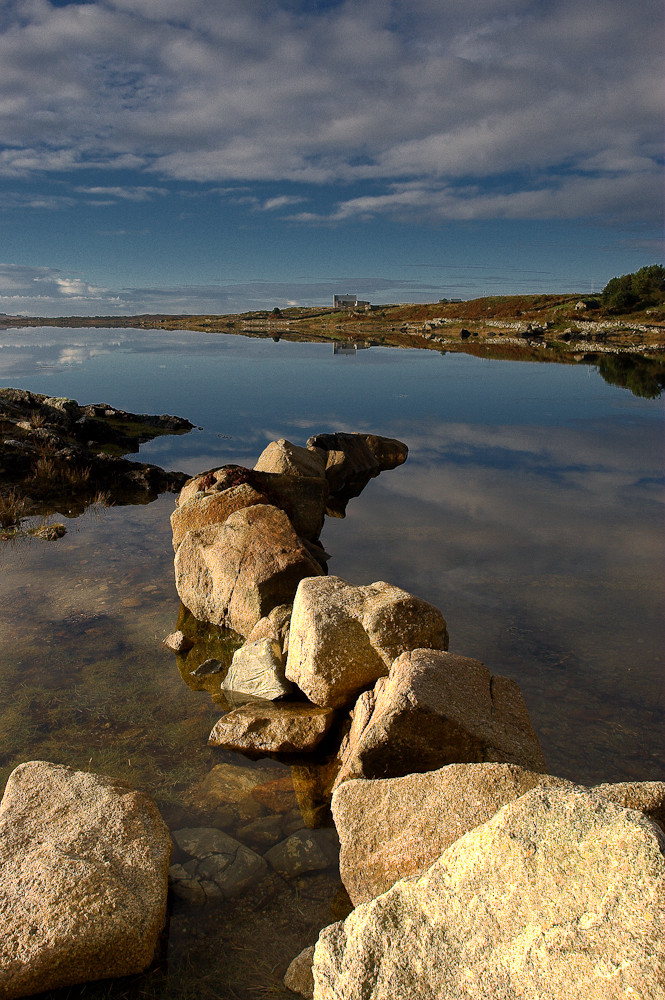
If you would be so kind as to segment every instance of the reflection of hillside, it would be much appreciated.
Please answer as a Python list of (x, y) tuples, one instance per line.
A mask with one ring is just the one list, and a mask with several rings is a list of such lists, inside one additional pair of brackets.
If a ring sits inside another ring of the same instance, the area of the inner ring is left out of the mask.
[(621, 354), (614, 354), (599, 357), (597, 362), (599, 373), (605, 381), (611, 384), (627, 388), (635, 395), (651, 399), (659, 397), (665, 387), (665, 362), (633, 355)]

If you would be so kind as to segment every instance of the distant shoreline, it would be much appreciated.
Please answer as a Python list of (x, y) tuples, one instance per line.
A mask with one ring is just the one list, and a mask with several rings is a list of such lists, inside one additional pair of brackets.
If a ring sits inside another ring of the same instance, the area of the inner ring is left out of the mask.
[(628, 353), (661, 360), (665, 351), (665, 310), (662, 306), (637, 313), (616, 315), (604, 311), (596, 299), (577, 295), (492, 296), (468, 301), (372, 306), (361, 311), (323, 307), (277, 309), (235, 314), (145, 314), (125, 316), (76, 316), (42, 317), (0, 315), (0, 329), (21, 329), (48, 326), (67, 328), (126, 328), (235, 334), (277, 339), (340, 342), (360, 346), (392, 346), (454, 351), (507, 359), (579, 361), (589, 354)]

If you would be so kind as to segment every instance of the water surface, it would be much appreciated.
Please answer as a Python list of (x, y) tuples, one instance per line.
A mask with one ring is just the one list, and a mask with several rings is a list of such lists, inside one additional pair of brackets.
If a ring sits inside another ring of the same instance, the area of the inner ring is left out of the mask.
[[(451, 651), (479, 658), (495, 673), (510, 675), (520, 684), (551, 771), (581, 782), (664, 777), (665, 672), (663, 658), (663, 404), (605, 383), (592, 366), (487, 361), (460, 354), (376, 348), (335, 356), (331, 346), (184, 332), (41, 329), (0, 333), (0, 383), (141, 412), (178, 413), (198, 425), (190, 435), (157, 439), (141, 447), (141, 459), (191, 474), (230, 462), (252, 466), (268, 441), (284, 436), (298, 445), (320, 430), (367, 431), (399, 438), (410, 446), (407, 464), (372, 481), (341, 520), (327, 519), (321, 539), (331, 555), (329, 571), (359, 585), (385, 579), (437, 604), (448, 621)], [(242, 820), (204, 800), (207, 776), (219, 764), (272, 770), (265, 780), (289, 775), (286, 765), (253, 761), (206, 747), (207, 734), (220, 713), (207, 694), (188, 689), (161, 641), (175, 626), (179, 606), (173, 583), (169, 521), (174, 497), (166, 495), (147, 507), (97, 508), (67, 522), (69, 532), (59, 542), (22, 541), (0, 548), (0, 778), (21, 760), (41, 758), (118, 775), (153, 793), (171, 826), (217, 824), (236, 836)], [(275, 989), (288, 960), (342, 910), (334, 870), (302, 877), (234, 905), (225, 915), (176, 901), (162, 965), (149, 977), (109, 989), (111, 995), (250, 997)], [(275, 812), (264, 795), (259, 815)], [(84, 995), (106, 995), (99, 985)]]

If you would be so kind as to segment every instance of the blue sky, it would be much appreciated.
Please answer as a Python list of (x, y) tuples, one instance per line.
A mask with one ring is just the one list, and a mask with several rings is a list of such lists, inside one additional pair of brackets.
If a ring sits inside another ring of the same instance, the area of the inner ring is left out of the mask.
[(351, 291), (374, 302), (422, 301), (496, 293), (599, 290), (611, 277), (663, 259), (663, 0), (475, 0), (186, 0), (4, 0), (0, 6), (0, 312), (46, 315), (152, 312), (231, 312), (276, 306), (329, 304), (334, 291)]

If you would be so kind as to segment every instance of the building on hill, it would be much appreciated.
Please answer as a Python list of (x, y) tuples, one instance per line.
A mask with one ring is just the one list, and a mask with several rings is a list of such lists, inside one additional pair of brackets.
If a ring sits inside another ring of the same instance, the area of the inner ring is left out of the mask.
[(342, 295), (336, 293), (333, 298), (333, 307), (337, 309), (368, 309), (371, 305), (369, 301), (358, 299), (357, 295), (347, 293)]

